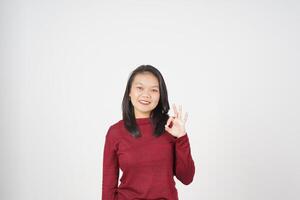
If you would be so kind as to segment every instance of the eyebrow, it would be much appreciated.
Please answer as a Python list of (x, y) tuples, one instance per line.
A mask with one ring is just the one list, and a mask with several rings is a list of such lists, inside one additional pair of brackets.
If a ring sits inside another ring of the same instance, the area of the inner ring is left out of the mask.
[[(137, 83), (134, 84), (137, 85), (139, 85), (137, 84), (144, 85), (140, 82), (137, 82)], [(151, 87), (155, 87), (159, 88), (159, 86), (158, 85), (155, 85)]]

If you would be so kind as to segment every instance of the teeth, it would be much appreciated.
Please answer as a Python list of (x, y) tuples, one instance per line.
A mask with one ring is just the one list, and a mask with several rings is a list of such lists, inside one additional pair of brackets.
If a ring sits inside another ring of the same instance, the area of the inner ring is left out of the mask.
[(140, 102), (144, 104), (149, 104), (151, 102), (141, 100)]

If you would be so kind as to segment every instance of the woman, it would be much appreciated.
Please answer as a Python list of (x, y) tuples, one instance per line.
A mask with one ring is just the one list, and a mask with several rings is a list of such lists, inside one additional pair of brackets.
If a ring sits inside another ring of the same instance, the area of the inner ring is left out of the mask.
[[(168, 114), (169, 108), (167, 89), (163, 78), (160, 72), (152, 66), (148, 65), (142, 65), (135, 69), (131, 74), (128, 80), (122, 103), (122, 107), (123, 119), (110, 126), (106, 135), (104, 148), (103, 161), (102, 200), (178, 200), (178, 194), (175, 185), (174, 176), (186, 186), (192, 182), (195, 172), (194, 162), (191, 155), (189, 140), (185, 128), (185, 124), (187, 120), (187, 113), (183, 117), (181, 105), (178, 109), (173, 104), (174, 116), (170, 117)], [(123, 173), (118, 186), (119, 175), (119, 168)]]

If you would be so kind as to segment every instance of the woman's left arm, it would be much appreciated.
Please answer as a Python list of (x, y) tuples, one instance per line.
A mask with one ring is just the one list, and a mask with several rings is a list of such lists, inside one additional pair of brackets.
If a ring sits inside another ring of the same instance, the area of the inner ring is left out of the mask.
[(179, 109), (178, 111), (176, 107), (173, 103), (173, 108), (175, 116), (169, 118), (165, 126), (166, 131), (167, 131), (176, 138), (175, 141), (175, 165), (174, 167), (175, 171), (175, 175), (182, 183), (186, 185), (190, 184), (193, 180), (195, 172), (195, 167), (193, 159), (191, 153), (191, 149), (188, 136), (185, 129), (185, 124), (187, 120), (187, 112), (184, 117), (183, 119), (182, 114), (182, 108), (180, 104)]
[(191, 154), (191, 150), (188, 135), (186, 134), (176, 139), (175, 140), (175, 175), (179, 181), (180, 180), (183, 184), (187, 185), (190, 184), (193, 180), (195, 172), (195, 167), (193, 159)]

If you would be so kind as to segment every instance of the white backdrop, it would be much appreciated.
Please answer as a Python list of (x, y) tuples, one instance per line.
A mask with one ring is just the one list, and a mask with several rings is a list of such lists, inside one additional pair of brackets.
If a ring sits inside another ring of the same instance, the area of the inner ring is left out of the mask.
[(101, 199), (102, 161), (105, 134), (109, 126), (121, 119), (121, 103), (127, 79), (131, 71), (141, 64), (151, 64), (161, 71), (167, 84), (170, 103), (182, 104), (184, 110), (189, 113), (187, 128), (196, 169), (194, 181), (188, 187), (175, 180), (180, 200), (276, 200), (300, 198), (300, 143), (299, 103), (300, 99), (299, 62), (300, 46), (300, 1), (283, 0), (279, 1), (164, 1), (160, 0), (100, 1), (52, 0), (47, 1), (19, 0), (5, 0), (0, 2), (1, 42), (0, 81), (1, 89), (1, 144), (0, 149), (1, 161), (0, 198), (4, 200), (71, 200)]

